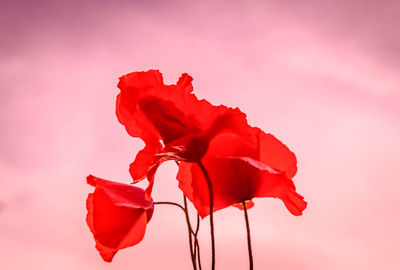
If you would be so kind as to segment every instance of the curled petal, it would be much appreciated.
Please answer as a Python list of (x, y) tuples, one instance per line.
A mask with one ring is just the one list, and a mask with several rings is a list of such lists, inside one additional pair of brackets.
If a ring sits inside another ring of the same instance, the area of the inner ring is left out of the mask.
[(145, 199), (144, 190), (133, 186), (105, 180), (91, 176), (87, 176), (87, 182), (95, 187), (95, 191), (88, 196), (87, 201), (87, 223), (93, 235), (96, 242), (96, 247), (105, 261), (110, 262), (118, 250), (135, 245), (143, 239), (147, 224), (151, 218), (153, 211), (153, 202)]

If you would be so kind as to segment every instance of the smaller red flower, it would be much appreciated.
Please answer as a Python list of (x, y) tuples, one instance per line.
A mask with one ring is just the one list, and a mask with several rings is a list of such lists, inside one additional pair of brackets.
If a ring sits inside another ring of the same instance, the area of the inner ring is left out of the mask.
[(147, 224), (150, 220), (154, 211), (153, 201), (149, 201), (145, 199), (145, 191), (137, 187), (120, 183), (104, 180), (91, 175), (87, 177), (87, 183), (95, 187), (95, 191), (89, 194), (87, 200), (87, 223), (94, 236), (96, 243), (96, 247), (104, 260), (110, 263), (118, 250), (136, 245), (143, 239)]

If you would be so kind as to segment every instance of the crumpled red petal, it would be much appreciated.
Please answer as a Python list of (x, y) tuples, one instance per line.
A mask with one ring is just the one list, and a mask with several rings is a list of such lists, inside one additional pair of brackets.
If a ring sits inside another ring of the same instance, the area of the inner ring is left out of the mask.
[(143, 239), (147, 224), (151, 219), (154, 209), (153, 202), (145, 199), (144, 190), (133, 186), (105, 180), (90, 175), (87, 178), (87, 183), (95, 187), (95, 191), (89, 194), (87, 201), (87, 223), (93, 235), (96, 242), (96, 247), (104, 260), (110, 263), (118, 250), (135, 245)]
[[(135, 72), (122, 76), (118, 85), (121, 91), (117, 99), (117, 115), (119, 120), (126, 128), (129, 134), (134, 137), (139, 137), (146, 142), (149, 136), (153, 138), (157, 137), (167, 143), (172, 140), (176, 139), (185, 134), (191, 129), (198, 130), (195, 115), (190, 113), (187, 108), (197, 101), (194, 95), (190, 93), (193, 88), (191, 84), (192, 79), (188, 74), (183, 74), (176, 85), (164, 85), (161, 72), (154, 70), (150, 70), (146, 72)], [(149, 132), (143, 132), (144, 130)]]
[(121, 77), (118, 86), (121, 91), (117, 97), (116, 110), (117, 117), (120, 123), (126, 127), (127, 133), (134, 137), (141, 137), (145, 142), (160, 139), (159, 135), (151, 123), (143, 114), (139, 108), (139, 103), (144, 94), (149, 91), (154, 87), (163, 85), (163, 79), (161, 73), (155, 70), (150, 70), (146, 72), (133, 72)]

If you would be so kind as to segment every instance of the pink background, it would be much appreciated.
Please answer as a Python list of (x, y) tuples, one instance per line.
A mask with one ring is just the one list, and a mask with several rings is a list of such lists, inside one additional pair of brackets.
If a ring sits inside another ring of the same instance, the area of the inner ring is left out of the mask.
[[(302, 217), (293, 217), (277, 199), (258, 199), (250, 213), (256, 269), (336, 270), (355, 269), (399, 269), (400, 235), (400, 181), (398, 173), (400, 166), (400, 1), (236, 1), (192, 3), (188, 1), (53, 1), (4, 1), (0, 3), (0, 173), (0, 269), (190, 269), (186, 229), (182, 212), (169, 206), (158, 206), (143, 242), (139, 245), (119, 252), (111, 265), (103, 262), (94, 247), (94, 241), (85, 223), (85, 198), (92, 189), (84, 182), (88, 173), (108, 179), (129, 183), (128, 165), (143, 144), (139, 140), (130, 138), (115, 117), (116, 84), (120, 75), (137, 70), (160, 69), (168, 83), (174, 83), (183, 71), (194, 76), (195, 94), (214, 103), (240, 107), (248, 116), (249, 122), (275, 135), (297, 154), (299, 171), (294, 180), (299, 191), (310, 204)], [(216, 213), (217, 269), (248, 269), (244, 221), (240, 210), (230, 208)], [(163, 165), (157, 175), (154, 200), (182, 201), (175, 180), (176, 167), (172, 163)], [(201, 237), (204, 270), (209, 268), (208, 219), (204, 220)]]

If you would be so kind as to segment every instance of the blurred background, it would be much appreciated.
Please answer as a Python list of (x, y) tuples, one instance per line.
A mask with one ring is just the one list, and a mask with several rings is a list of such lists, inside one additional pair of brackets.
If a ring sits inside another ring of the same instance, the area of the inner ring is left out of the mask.
[[(128, 166), (144, 143), (129, 137), (115, 117), (115, 97), (119, 91), (116, 86), (119, 76), (132, 71), (160, 69), (166, 83), (175, 83), (182, 72), (193, 76), (196, 95), (217, 104), (238, 107), (247, 113), (249, 122), (274, 135), (288, 145), (298, 158), (298, 172), (294, 179), (298, 191), (310, 203), (303, 216), (295, 217), (288, 212), (281, 201), (268, 198), (255, 200), (256, 206), (249, 211), (256, 269), (338, 270), (355, 269), (400, 269), (400, 181), (398, 172), (400, 167), (400, 1), (359, 0), (341, 1), (192, 1), (42, 1), (0, 1), (0, 269), (86, 269), (191, 269), (184, 216), (179, 210), (169, 206), (158, 206), (142, 243), (119, 252), (111, 264), (104, 263), (94, 247), (94, 240), (85, 223), (85, 199), (92, 188), (85, 183), (88, 174), (129, 184)], [(248, 269), (244, 214), (234, 207), (215, 213), (217, 244), (217, 269)], [(182, 201), (175, 178), (177, 168), (172, 162), (163, 165), (157, 173), (154, 200)], [(209, 268), (210, 254), (208, 217), (202, 224), (200, 239), (204, 270)]]

